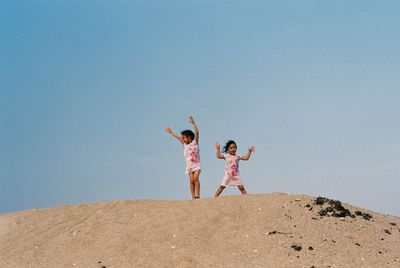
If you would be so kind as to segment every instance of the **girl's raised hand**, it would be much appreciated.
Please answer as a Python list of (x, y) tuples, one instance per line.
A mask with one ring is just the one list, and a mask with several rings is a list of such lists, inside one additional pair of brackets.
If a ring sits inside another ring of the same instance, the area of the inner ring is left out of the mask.
[(170, 127), (166, 127), (164, 130), (166, 131), (164, 132), (171, 134), (172, 133), (172, 129)]
[(256, 147), (253, 146), (249, 147), (249, 151), (252, 152), (256, 151), (255, 150), (255, 148)]
[(189, 121), (192, 125), (193, 124), (195, 123), (194, 120), (193, 116), (189, 116)]
[(220, 150), (221, 146), (219, 143), (215, 143), (215, 148), (219, 150)]

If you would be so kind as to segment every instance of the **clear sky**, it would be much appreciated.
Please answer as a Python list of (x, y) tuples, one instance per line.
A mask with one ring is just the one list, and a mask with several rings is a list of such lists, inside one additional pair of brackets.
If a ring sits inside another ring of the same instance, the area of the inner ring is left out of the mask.
[[(186, 117), (193, 114), (200, 128), (200, 144), (203, 169), (200, 179), (203, 197), (212, 197), (224, 174), (224, 161), (215, 158), (214, 142), (237, 141), (239, 153), (245, 153), (249, 145), (256, 145), (256, 151), (249, 162), (241, 162), (241, 175), (249, 193), (284, 192), (326, 196), (380, 212), (400, 215), (400, 1), (152, 1), (2, 0), (0, 7), (0, 213), (25, 209), (95, 201), (129, 199), (190, 199), (182, 146), (162, 130), (167, 124), (177, 131), (190, 127)], [(239, 194), (238, 189), (230, 188), (223, 194)]]

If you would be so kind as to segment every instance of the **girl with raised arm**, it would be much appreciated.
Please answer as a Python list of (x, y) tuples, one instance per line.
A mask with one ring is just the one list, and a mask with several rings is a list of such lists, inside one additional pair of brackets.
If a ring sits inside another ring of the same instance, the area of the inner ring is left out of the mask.
[(192, 116), (189, 116), (189, 122), (193, 125), (195, 133), (191, 130), (186, 130), (182, 131), (180, 135), (176, 133), (169, 127), (165, 128), (166, 132), (176, 138), (184, 147), (184, 154), (186, 162), (186, 173), (189, 177), (190, 183), (190, 188), (192, 199), (200, 199), (200, 183), (199, 178), (201, 170), (200, 154), (198, 142), (199, 140), (199, 131), (197, 126)]
[(229, 140), (223, 148), (224, 154), (221, 154), (220, 149), (221, 149), (221, 145), (217, 143), (215, 146), (216, 148), (216, 157), (219, 159), (225, 159), (226, 163), (225, 171), (225, 175), (220, 185), (215, 194), (215, 198), (219, 196), (227, 186), (237, 186), (243, 195), (247, 194), (243, 184), (241, 178), (239, 171), (239, 161), (242, 160), (247, 161), (250, 157), (255, 148), (254, 146), (249, 147), (247, 154), (244, 156), (236, 154), (237, 148), (235, 141)]

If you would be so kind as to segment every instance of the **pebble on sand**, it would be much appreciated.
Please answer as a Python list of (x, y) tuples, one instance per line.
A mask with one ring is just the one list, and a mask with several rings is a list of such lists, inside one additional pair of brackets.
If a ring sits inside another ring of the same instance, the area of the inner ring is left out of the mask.
[(297, 251), (301, 251), (302, 247), (302, 246), (298, 244), (294, 244), (290, 247)]

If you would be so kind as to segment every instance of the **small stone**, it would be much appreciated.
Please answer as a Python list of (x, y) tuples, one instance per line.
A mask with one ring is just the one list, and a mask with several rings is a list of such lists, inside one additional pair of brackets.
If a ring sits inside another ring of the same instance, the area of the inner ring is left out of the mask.
[(384, 228), (384, 232), (390, 235), (391, 233), (389, 230), (385, 229)]
[(369, 221), (373, 219), (371, 218), (373, 218), (371, 214), (367, 213), (364, 213), (360, 211), (356, 211), (354, 212), (356, 216), (359, 216), (364, 217), (362, 218)]
[(315, 201), (316, 204), (319, 205), (323, 205), (327, 200), (327, 198), (321, 197), (317, 197)]
[(355, 243), (355, 245), (360, 246), (362, 246), (358, 243)]
[(301, 200), (298, 198), (294, 200), (297, 202)]
[(390, 225), (394, 226), (398, 225), (395, 223), (389, 223)]
[(308, 208), (312, 206), (310, 204), (306, 204), (306, 205), (304, 206)]
[(290, 247), (297, 251), (301, 251), (302, 248), (301, 245), (297, 244), (294, 244)]
[(364, 219), (367, 220), (371, 220), (372, 218), (372, 216), (368, 213), (364, 213), (363, 216)]
[(311, 246), (307, 249), (310, 250), (311, 250), (311, 251), (315, 249)]

